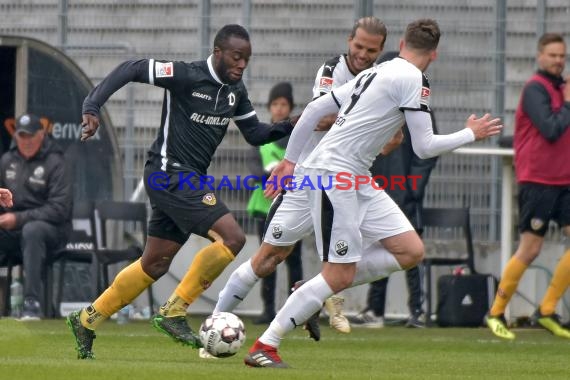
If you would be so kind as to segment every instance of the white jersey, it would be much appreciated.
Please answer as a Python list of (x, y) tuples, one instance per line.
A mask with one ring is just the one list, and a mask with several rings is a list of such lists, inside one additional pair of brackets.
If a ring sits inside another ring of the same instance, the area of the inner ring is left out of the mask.
[[(319, 69), (316, 76), (313, 91), (313, 100), (330, 92), (334, 89), (339, 87), (352, 80), (355, 76), (350, 70), (347, 63), (345, 54), (342, 54), (326, 61)], [(311, 135), (299, 157), (298, 163), (301, 163), (312, 151), (318, 144), (327, 132), (328, 131), (314, 131)]]
[(308, 157), (301, 163), (302, 167), (321, 169), (337, 172), (347, 172), (355, 175), (368, 174), (373, 161), (382, 148), (405, 122), (404, 110), (415, 110), (429, 112), (429, 101), (430, 93), (429, 84), (424, 74), (414, 65), (399, 57), (362, 72), (353, 80), (341, 87), (332, 91), (332, 95), (341, 107), (336, 122)]

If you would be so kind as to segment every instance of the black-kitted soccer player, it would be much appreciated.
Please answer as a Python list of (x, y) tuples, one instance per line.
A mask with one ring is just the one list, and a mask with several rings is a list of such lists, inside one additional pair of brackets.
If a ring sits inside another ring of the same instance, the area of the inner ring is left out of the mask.
[(212, 54), (205, 60), (190, 63), (145, 59), (127, 61), (121, 64), (90, 92), (84, 102), (82, 141), (93, 136), (99, 126), (99, 110), (110, 96), (129, 82), (147, 83), (165, 89), (159, 133), (149, 151), (144, 171), (145, 186), (152, 208), (148, 237), (141, 259), (124, 268), (115, 278), (112, 284), (88, 307), (70, 314), (67, 321), (76, 339), (79, 359), (93, 358), (92, 347), (96, 326), (133, 300), (150, 285), (167, 272), (174, 257), (192, 233), (208, 238), (212, 242), (197, 253), (185, 276), (157, 315), (151, 317), (154, 327), (178, 341), (196, 348), (201, 346), (199, 339), (185, 321), (186, 309), (219, 275), (241, 250), (245, 242), (245, 235), (225, 204), (209, 189), (200, 189), (199, 176), (205, 175), (213, 155), (226, 133), (229, 123), (232, 118), (249, 144), (261, 145), (283, 137), (291, 132), (294, 125), (288, 120), (269, 125), (259, 122), (241, 78), (251, 56), (251, 45), (248, 32), (240, 25), (226, 25), (216, 35)]

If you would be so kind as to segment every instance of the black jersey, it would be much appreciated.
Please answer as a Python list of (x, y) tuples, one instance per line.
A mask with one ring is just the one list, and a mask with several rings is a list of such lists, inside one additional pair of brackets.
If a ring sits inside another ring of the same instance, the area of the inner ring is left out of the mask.
[(125, 62), (118, 67), (88, 95), (83, 106), (83, 113), (98, 114), (99, 108), (111, 94), (128, 82), (133, 81), (151, 84), (165, 89), (160, 128), (158, 134), (149, 151), (149, 159), (164, 170), (173, 170), (192, 171), (198, 174), (205, 174), (217, 147), (225, 136), (230, 120), (234, 120), (248, 142), (254, 145), (260, 145), (280, 138), (291, 132), (292, 126), (288, 121), (277, 123), (272, 126), (260, 123), (248, 97), (247, 91), (242, 81), (232, 84), (224, 84), (215, 72), (213, 65), (213, 55), (206, 60), (189, 63), (147, 59)]

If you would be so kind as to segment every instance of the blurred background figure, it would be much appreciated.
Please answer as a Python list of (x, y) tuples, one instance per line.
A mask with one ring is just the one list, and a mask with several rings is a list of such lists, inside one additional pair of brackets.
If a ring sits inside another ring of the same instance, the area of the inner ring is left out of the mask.
[[(260, 177), (269, 176), (273, 168), (283, 159), (289, 136), (259, 147), (252, 147), (251, 156), (248, 162), (250, 174)], [(291, 83), (281, 82), (271, 87), (267, 106), (269, 110), (272, 123), (288, 119), (294, 107), (293, 90)], [(261, 296), (263, 303), (263, 313), (252, 322), (256, 324), (269, 324), (275, 316), (276, 271), (261, 280)], [(251, 195), (247, 208), (249, 215), (255, 218), (260, 243), (262, 242), (265, 229), (265, 221), (271, 205), (271, 200), (264, 197), (261, 183), (255, 183), (260, 186)], [(294, 283), (302, 279), (302, 262), (301, 258), (302, 240), (295, 244), (294, 249), (285, 261), (288, 270), (289, 290), (293, 287)]]

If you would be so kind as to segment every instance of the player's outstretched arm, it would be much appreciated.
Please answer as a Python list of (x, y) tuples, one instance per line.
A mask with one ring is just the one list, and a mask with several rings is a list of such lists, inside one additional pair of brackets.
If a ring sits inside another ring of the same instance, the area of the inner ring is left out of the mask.
[(331, 93), (330, 93), (316, 99), (309, 103), (302, 113), (300, 117), (296, 122), (295, 127), (288, 143), (285, 158), (292, 162), (296, 163), (305, 145), (320, 119), (324, 116), (338, 111), (339, 105)]
[(423, 159), (434, 157), (449, 152), (462, 146), (477, 140), (481, 140), (500, 133), (502, 127), (500, 119), (493, 118), (488, 113), (479, 119), (473, 114), (468, 118), (464, 129), (457, 132), (445, 135), (436, 135), (433, 133), (431, 116), (428, 113), (419, 111), (411, 111), (405, 110), (405, 116), (411, 136), (413, 150), (417, 156)]
[(126, 61), (120, 64), (95, 87), (90, 92), (85, 99), (83, 103), (82, 132), (81, 141), (85, 141), (96, 133), (99, 123), (99, 115), (100, 109), (112, 94), (130, 82), (134, 82), (149, 83), (149, 60), (145, 59), (137, 60)]
[(393, 151), (400, 146), (403, 141), (404, 137), (403, 133), (402, 128), (400, 128), (386, 145), (383, 147), (381, 152), (379, 153), (386, 157), (388, 155)]
[(284, 184), (286, 184), (291, 181), (285, 181), (282, 179), (292, 176), (294, 172), (295, 163), (290, 161), (284, 158), (272, 171), (266, 183), (266, 188), (264, 192), (265, 197), (269, 198), (273, 198), (278, 195), (281, 191)]
[(483, 117), (479, 118), (474, 114), (470, 115), (466, 122), (466, 128), (470, 128), (473, 132), (476, 141), (482, 140), (489, 137), (499, 134), (503, 126), (501, 122), (500, 118), (492, 118), (490, 114), (486, 113)]
[(89, 114), (82, 114), (82, 124), (81, 142), (86, 140), (95, 134), (99, 126), (99, 119), (97, 116)]

